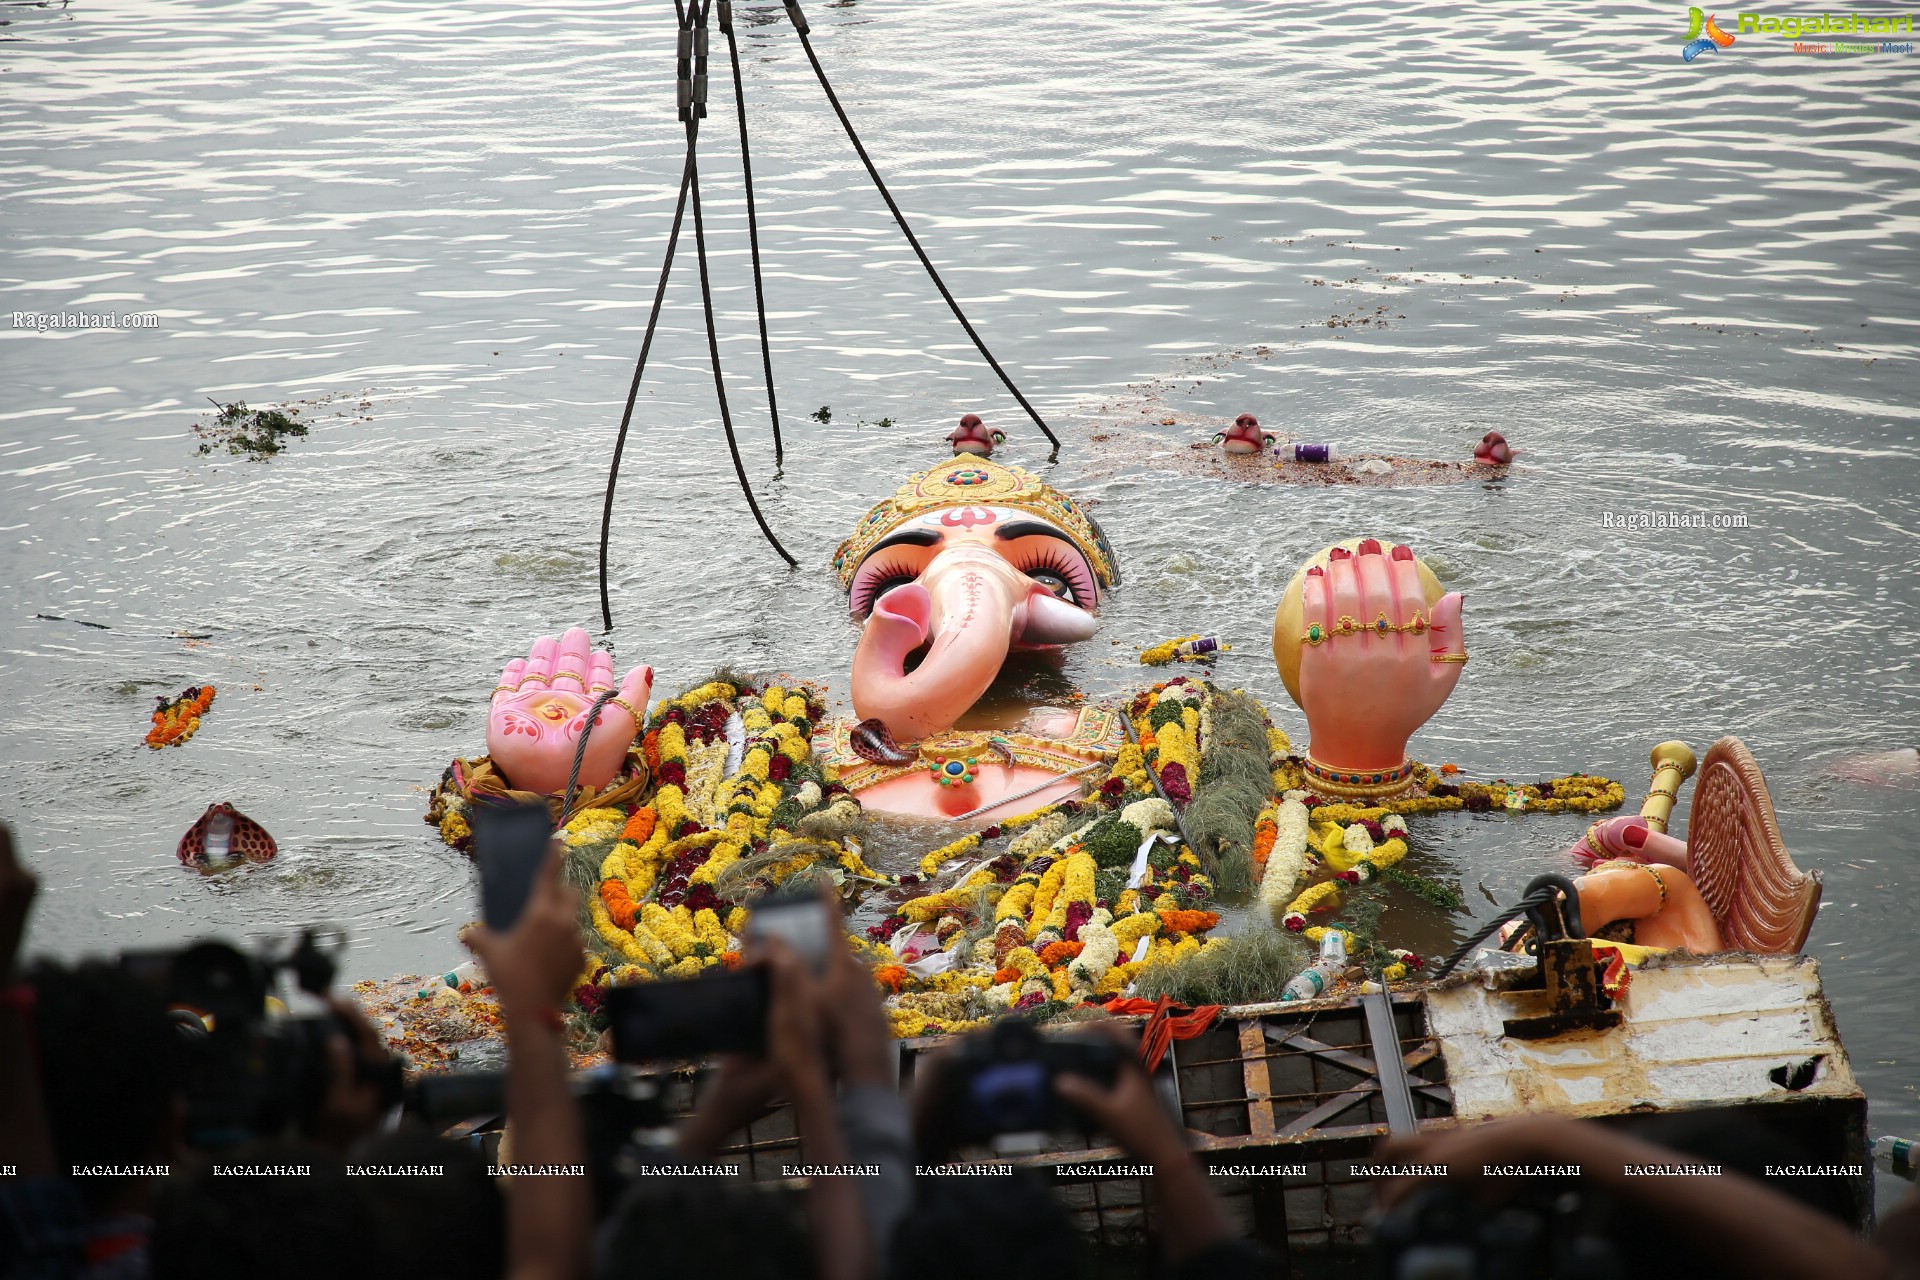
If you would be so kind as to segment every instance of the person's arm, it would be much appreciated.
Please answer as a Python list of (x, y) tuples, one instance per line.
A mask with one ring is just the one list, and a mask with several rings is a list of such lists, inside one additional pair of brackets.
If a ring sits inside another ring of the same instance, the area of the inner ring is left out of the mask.
[(11, 830), (0, 824), (0, 1164), (13, 1166), (20, 1177), (48, 1176), (55, 1171), (53, 1148), (44, 1110), (33, 1038), (32, 988), (19, 984), (16, 958), (39, 881), (16, 859)]
[[(1727, 1269), (1758, 1280), (1875, 1280), (1888, 1274), (1886, 1255), (1862, 1242), (1842, 1223), (1740, 1174), (1649, 1178), (1627, 1176), (1626, 1166), (1699, 1163), (1696, 1159), (1593, 1123), (1539, 1114), (1389, 1142), (1380, 1149), (1383, 1162), (1447, 1165), (1451, 1179), (1477, 1181), (1484, 1165), (1538, 1161), (1579, 1165), (1584, 1179), (1650, 1215), (1668, 1220), (1727, 1263)], [(1426, 1181), (1417, 1177), (1383, 1181), (1376, 1192), (1383, 1207), (1390, 1207)]]
[(1144, 1071), (1131, 1052), (1123, 1055), (1114, 1085), (1107, 1089), (1084, 1077), (1068, 1074), (1057, 1077), (1054, 1086), (1058, 1095), (1102, 1128), (1135, 1159), (1154, 1166), (1153, 1185), (1164, 1206), (1160, 1221), (1169, 1264), (1175, 1264), (1237, 1235), (1199, 1162), (1192, 1155), (1183, 1132), (1168, 1115)]
[[(809, 1165), (837, 1166), (851, 1163), (835, 1110), (832, 1083), (824, 1051), (819, 995), (811, 978), (790, 947), (778, 939), (763, 939), (754, 946), (770, 970), (771, 1003), (768, 1032), (768, 1057), (780, 1075), (780, 1087), (791, 1102), (802, 1143), (802, 1160)], [(856, 1178), (835, 1174), (808, 1178), (807, 1208), (816, 1274), (824, 1280), (865, 1280), (873, 1275), (873, 1253)]]
[[(507, 1101), (515, 1163), (536, 1166), (583, 1166), (587, 1160), (582, 1121), (570, 1091), (559, 1009), (583, 964), (576, 924), (578, 893), (561, 882), (562, 848), (555, 842), (518, 923), (504, 936), (477, 925), (463, 937), (485, 968), (502, 1006), (508, 1045)], [(591, 1197), (586, 1176), (515, 1176), (508, 1183), (508, 1280), (578, 1280), (587, 1274), (593, 1225)]]
[(691, 1163), (706, 1163), (718, 1154), (721, 1142), (764, 1112), (778, 1098), (778, 1074), (767, 1061), (745, 1055), (723, 1056), (710, 1084), (700, 1096), (696, 1110), (682, 1122), (675, 1135), (676, 1149)]
[(825, 903), (835, 930), (821, 990), (827, 1035), (841, 1082), (836, 1112), (851, 1163), (878, 1168), (877, 1175), (860, 1177), (856, 1185), (863, 1205), (875, 1273), (883, 1275), (889, 1272), (892, 1241), (899, 1225), (911, 1209), (914, 1195), (914, 1139), (907, 1106), (897, 1084), (898, 1050), (887, 1022), (879, 989), (869, 969), (844, 941), (845, 931), (837, 904), (829, 895)]

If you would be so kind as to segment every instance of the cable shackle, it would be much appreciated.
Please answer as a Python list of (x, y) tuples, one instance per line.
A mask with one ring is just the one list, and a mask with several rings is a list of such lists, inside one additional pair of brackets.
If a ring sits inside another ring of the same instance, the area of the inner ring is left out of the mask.
[(695, 4), (692, 26), (681, 26), (678, 35), (676, 70), (676, 89), (678, 117), (683, 124), (706, 116), (708, 95), (708, 36), (705, 7)]

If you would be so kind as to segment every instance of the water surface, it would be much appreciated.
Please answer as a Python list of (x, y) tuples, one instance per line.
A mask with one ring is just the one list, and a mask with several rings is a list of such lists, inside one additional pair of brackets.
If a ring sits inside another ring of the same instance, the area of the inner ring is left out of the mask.
[[(1601, 770), (1640, 794), (1651, 744), (1741, 734), (1767, 769), (1789, 845), (1828, 885), (1812, 941), (1879, 1132), (1920, 1132), (1910, 951), (1917, 859), (1910, 792), (1865, 790), (1825, 772), (1841, 754), (1915, 741), (1916, 275), (1920, 269), (1920, 97), (1909, 57), (1797, 58), (1755, 38), (1683, 65), (1679, 10), (1667, 4), (1144, 4), (1034, 6), (870, 1), (811, 7), (819, 51), (952, 289), (1066, 443), (1050, 478), (1096, 504), (1128, 572), (1097, 637), (1068, 656), (1064, 678), (1097, 695), (1137, 685), (1136, 649), (1174, 634), (1214, 630), (1239, 646), (1220, 668), (1299, 730), (1262, 642), (1280, 589), (1299, 561), (1333, 537), (1370, 532), (1413, 543), (1467, 599), (1473, 666), (1414, 748), (1490, 776)], [(351, 930), (350, 978), (450, 964), (472, 899), (465, 866), (419, 821), (426, 791), (451, 755), (481, 750), (486, 689), (531, 636), (594, 619), (599, 492), (680, 173), (666, 7), (265, 1), (184, 7), (81, 0), (63, 9), (5, 6), (0, 34), (0, 192), (6, 200), (0, 310), (154, 312), (153, 327), (45, 331), (0, 322), (0, 698), (8, 810), (46, 880), (31, 945), (60, 954), (339, 920)], [(786, 572), (746, 519), (720, 437), (690, 261), (677, 277), (636, 418), (612, 546), (617, 653), (677, 691), (723, 661), (823, 680), (840, 699), (855, 637), (826, 561), (867, 504), (940, 455), (939, 436), (969, 408), (1012, 433), (1008, 460), (1045, 468), (1046, 451), (947, 316), (839, 136), (777, 5), (741, 9), (787, 467), (775, 473), (757, 365), (733, 123), (720, 95), (703, 155), (723, 362), (751, 473), (771, 521), (803, 565)], [(1098, 459), (1091, 435), (1129, 424), (1179, 450), (1245, 409), (1285, 436), (1361, 451), (1459, 458), (1492, 426), (1525, 452), (1504, 481), (1387, 491), (1242, 486), (1170, 473), (1152, 457)], [(1581, 821), (1497, 816), (1420, 822), (1414, 865), (1462, 883), (1473, 915), (1514, 897)], [(314, 434), (268, 465), (194, 456), (188, 429), (212, 399), (306, 404)], [(277, 864), (210, 880), (182, 873), (170, 849), (205, 804), (228, 798), (280, 836)], [(201, 736), (177, 751), (140, 745), (152, 696), (210, 679), (222, 692)], [(1465, 928), (1397, 904), (1388, 932), (1437, 953)], [(1644, 530), (1607, 520), (1657, 512), (1744, 519), (1744, 527)]]

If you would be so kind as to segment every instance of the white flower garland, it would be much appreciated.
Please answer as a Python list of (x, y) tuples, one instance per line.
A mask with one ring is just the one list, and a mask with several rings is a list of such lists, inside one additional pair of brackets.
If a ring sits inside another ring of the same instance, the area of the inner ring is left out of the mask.
[(1306, 856), (1310, 825), (1309, 811), (1301, 800), (1290, 794), (1281, 804), (1275, 819), (1276, 833), (1259, 889), (1259, 898), (1270, 919), (1277, 922), (1293, 897), (1295, 886), (1306, 870)]
[(1174, 811), (1168, 802), (1156, 796), (1140, 800), (1126, 806), (1121, 812), (1120, 820), (1134, 826), (1145, 836), (1161, 830), (1172, 831), (1175, 826)]

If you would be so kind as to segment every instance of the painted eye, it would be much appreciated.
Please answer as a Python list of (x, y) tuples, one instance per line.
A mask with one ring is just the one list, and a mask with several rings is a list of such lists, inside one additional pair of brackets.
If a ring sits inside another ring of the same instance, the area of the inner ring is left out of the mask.
[(1056, 597), (1071, 603), (1077, 603), (1072, 586), (1061, 573), (1047, 567), (1036, 567), (1026, 570), (1027, 576), (1048, 588)]
[(1047, 587), (1057, 598), (1085, 609), (1096, 608), (1097, 591), (1092, 574), (1083, 557), (1056, 539), (1022, 539), (1023, 546), (1013, 559), (1015, 566), (1032, 579)]
[(890, 559), (883, 563), (862, 567), (857, 574), (849, 595), (850, 612), (857, 618), (864, 618), (870, 613), (875, 603), (886, 593), (916, 580), (918, 571), (915, 567), (899, 560)]
[(876, 580), (868, 589), (858, 607), (859, 612), (870, 612), (873, 606), (885, 595), (896, 588), (913, 582), (914, 578), (909, 575), (899, 574)]

